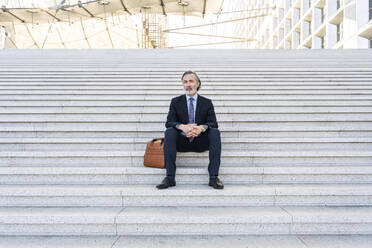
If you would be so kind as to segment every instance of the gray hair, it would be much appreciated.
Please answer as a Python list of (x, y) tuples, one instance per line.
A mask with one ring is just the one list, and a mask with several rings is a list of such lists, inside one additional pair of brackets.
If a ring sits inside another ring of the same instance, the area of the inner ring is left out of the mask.
[(184, 76), (189, 74), (193, 74), (195, 77), (197, 81), (198, 83), (199, 81), (199, 87), (197, 89), (198, 92), (201, 86), (201, 81), (199, 77), (196, 72), (190, 70), (185, 72), (184, 72), (181, 78), (182, 82), (184, 77)]

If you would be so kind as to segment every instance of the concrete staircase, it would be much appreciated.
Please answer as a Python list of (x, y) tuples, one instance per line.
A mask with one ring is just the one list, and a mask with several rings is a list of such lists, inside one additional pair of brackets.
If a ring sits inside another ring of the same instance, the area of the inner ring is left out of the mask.
[[(23, 240), (43, 240), (47, 236), (58, 238), (53, 247), (73, 236), (98, 239), (110, 247), (135, 247), (155, 245), (147, 240), (150, 236), (158, 241), (159, 246), (167, 240), (173, 244), (199, 240), (197, 244), (205, 246), (222, 235), (231, 235), (221, 240), (243, 240), (248, 243), (252, 235), (271, 237), (277, 235), (290, 242), (285, 247), (310, 247), (309, 237), (321, 235), (353, 235), (353, 248), (357, 244), (355, 235), (372, 235), (372, 50), (271, 51), (267, 50), (1, 50), (0, 55), (0, 232), (0, 245), (19, 247), (21, 240), (12, 236), (25, 236)], [(207, 186), (208, 153), (177, 153), (177, 187), (160, 191), (154, 187), (165, 175), (165, 170), (142, 167), (146, 140), (163, 136), (165, 120), (171, 98), (183, 93), (180, 78), (183, 72), (189, 69), (197, 71), (202, 79), (200, 94), (213, 99), (222, 137), (222, 160), (220, 176), (226, 187), (220, 192)], [(291, 246), (293, 236), (300, 242)], [(204, 235), (202, 241), (193, 235)]]

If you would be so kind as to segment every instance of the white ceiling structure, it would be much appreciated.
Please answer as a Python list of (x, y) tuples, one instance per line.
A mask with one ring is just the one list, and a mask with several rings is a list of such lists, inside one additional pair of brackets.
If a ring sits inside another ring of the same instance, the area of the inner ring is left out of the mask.
[(171, 14), (175, 14), (189, 16), (203, 16), (209, 13), (214, 13), (218, 14), (221, 10), (222, 6), (224, 0), (97, 0), (79, 1), (75, 0), (71, 1), (62, 0), (59, 4), (45, 8), (28, 7), (24, 5), (20, 7), (8, 7), (5, 5), (0, 6), (0, 22), (27, 23), (41, 23), (48, 22), (52, 20), (59, 22), (68, 22), (82, 18), (85, 19), (96, 18), (100, 19), (112, 14), (122, 14), (126, 13), (129, 15), (141, 13), (145, 11), (148, 13), (155, 13), (164, 15)]

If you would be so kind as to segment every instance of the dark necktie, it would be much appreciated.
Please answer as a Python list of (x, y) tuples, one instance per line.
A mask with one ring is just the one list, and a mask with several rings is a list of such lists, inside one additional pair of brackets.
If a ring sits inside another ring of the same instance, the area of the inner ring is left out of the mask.
[[(193, 100), (195, 99), (191, 98), (188, 100), (190, 101), (189, 106), (189, 123), (195, 123), (194, 116), (194, 109)], [(194, 137), (190, 137), (189, 140), (191, 143), (194, 139)]]

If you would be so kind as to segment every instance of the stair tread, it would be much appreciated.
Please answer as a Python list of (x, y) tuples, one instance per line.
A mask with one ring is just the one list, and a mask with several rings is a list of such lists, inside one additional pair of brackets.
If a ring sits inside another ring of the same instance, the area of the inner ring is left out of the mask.
[(309, 236), (297, 235), (269, 235), (265, 236), (249, 235), (215, 235), (211, 236), (203, 235), (183, 235), (181, 234), (168, 236), (160, 235), (136, 236), (102, 236), (58, 237), (52, 236), (48, 237), (42, 236), (30, 236), (26, 237), (14, 236), (5, 236), (0, 238), (0, 246), (10, 248), (38, 248), (42, 247), (64, 248), (68, 247), (73, 248), (137, 248), (141, 247), (168, 248), (178, 247), (179, 248), (198, 248), (202, 247), (207, 248), (231, 247), (238, 248), (247, 248), (247, 244), (253, 248), (266, 248), (270, 247), (283, 248), (334, 248), (338, 247), (347, 248), (369, 248), (372, 241), (372, 235), (313, 235)]
[[(37, 175), (41, 174), (52, 175), (68, 175), (91, 174), (102, 174), (106, 175), (115, 174), (124, 174), (131, 175), (129, 174), (148, 175), (164, 175), (165, 171), (164, 169), (145, 167), (109, 167), (111, 166), (103, 167), (81, 167), (77, 166), (73, 167), (63, 166), (65, 167), (45, 166), (29, 166), (25, 167), (19, 166), (2, 166), (0, 169), (0, 175), (22, 174), (27, 175)], [(273, 174), (298, 174), (303, 175), (307, 174), (314, 175), (321, 175), (325, 174), (334, 175), (343, 174), (347, 175), (356, 174), (364, 175), (372, 173), (372, 166), (357, 166), (353, 165), (347, 166), (339, 166), (335, 165), (331, 166), (314, 167), (310, 165), (306, 166), (282, 167), (284, 166), (266, 167), (260, 167), (254, 166), (246, 167), (235, 165), (237, 166), (225, 167), (220, 167), (220, 175), (230, 174), (235, 174), (239, 175), (244, 174), (260, 174), (264, 175)], [(177, 175), (207, 175), (207, 168), (188, 166), (177, 168)]]
[[(67, 137), (13, 137), (1, 138), (0, 136), (0, 143), (10, 143), (14, 144), (17, 143), (94, 143), (92, 144), (101, 143), (146, 143), (152, 138), (148, 138), (132, 137), (123, 138), (111, 137), (113, 138), (99, 137), (88, 138), (84, 137), (79, 138)], [(314, 138), (310, 137), (296, 137), (290, 138), (286, 137), (264, 138), (251, 138), (241, 137), (237, 138), (233, 137), (222, 137), (222, 142), (229, 143), (277, 143), (275, 142), (284, 143), (295, 143), (300, 142), (319, 143), (328, 142), (332, 143), (349, 142), (356, 143), (354, 142), (368, 143), (372, 142), (372, 137), (331, 137), (333, 138), (321, 137)]]
[(372, 184), (279, 184), (263, 184), (241, 185), (225, 185), (224, 190), (215, 190), (207, 185), (208, 181), (207, 176), (204, 185), (178, 185), (165, 190), (159, 190), (153, 185), (48, 185), (0, 185), (0, 196), (62, 196), (120, 196), (142, 196), (146, 197), (150, 196), (154, 197), (177, 196), (200, 196), (213, 196), (217, 197), (222, 196), (285, 196), (289, 195), (296, 196), (327, 196), (331, 195), (350, 196), (368, 196), (372, 195)]
[(76, 224), (80, 223), (101, 224), (155, 224), (159, 223), (176, 224), (202, 224), (209, 223), (220, 224), (227, 223), (231, 224), (238, 223), (286, 223), (290, 224), (301, 223), (315, 223), (319, 224), (324, 223), (365, 223), (363, 224), (372, 223), (372, 207), (366, 206), (333, 207), (293, 206), (283, 207), (127, 207), (123, 208), (117, 207), (77, 207), (65, 208), (55, 207), (51, 208), (29, 207), (10, 208), (4, 207), (0, 207), (0, 222), (3, 224), (9, 223), (14, 224), (65, 224), (70, 223)]
[[(294, 157), (311, 157), (313, 156), (322, 157), (339, 156), (337, 157), (367, 156), (365, 157), (372, 156), (372, 150), (317, 150), (295, 151), (280, 150), (278, 151), (269, 150), (265, 151), (222, 151), (221, 156), (226, 157), (281, 157), (281, 156), (285, 157), (289, 156)], [(92, 150), (56, 151), (19, 151), (0, 151), (0, 157), (25, 157), (29, 156), (40, 157), (88, 157), (111, 156), (138, 157), (144, 157), (144, 151), (133, 151), (111, 150), (107, 151), (103, 150), (92, 151)], [(198, 153), (196, 152), (181, 152), (176, 155), (179, 157), (208, 157), (208, 151)]]

